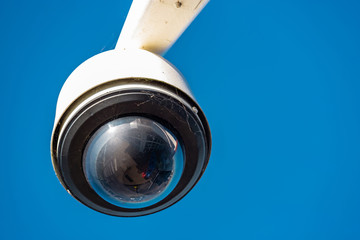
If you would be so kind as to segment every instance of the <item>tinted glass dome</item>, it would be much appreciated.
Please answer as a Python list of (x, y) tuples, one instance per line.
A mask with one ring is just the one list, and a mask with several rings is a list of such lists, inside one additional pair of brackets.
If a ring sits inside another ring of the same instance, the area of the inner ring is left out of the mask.
[(152, 119), (136, 116), (130, 116), (117, 119), (105, 124), (94, 133), (87, 144), (83, 156), (83, 167), (85, 174), (87, 180), (96, 193), (105, 200), (120, 207), (129, 208), (140, 208), (152, 205), (166, 197), (174, 188), (180, 179), (183, 169), (184, 162), (182, 149), (176, 137), (166, 128)]

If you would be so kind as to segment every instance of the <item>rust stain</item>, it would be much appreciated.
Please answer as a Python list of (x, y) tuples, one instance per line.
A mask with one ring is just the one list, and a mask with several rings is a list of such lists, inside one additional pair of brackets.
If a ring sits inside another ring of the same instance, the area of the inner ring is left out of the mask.
[(180, 8), (182, 6), (182, 2), (181, 1), (177, 1), (175, 4), (176, 8)]

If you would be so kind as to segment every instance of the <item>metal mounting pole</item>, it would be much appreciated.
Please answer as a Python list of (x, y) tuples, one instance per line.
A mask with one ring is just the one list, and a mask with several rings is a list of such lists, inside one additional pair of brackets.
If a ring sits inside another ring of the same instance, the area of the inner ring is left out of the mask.
[(193, 20), (205, 6), (209, 0), (133, 0), (132, 4), (127, 17), (119, 38), (115, 49), (130, 49), (128, 48), (144, 49), (160, 55), (163, 55), (175, 42), (190, 24)]

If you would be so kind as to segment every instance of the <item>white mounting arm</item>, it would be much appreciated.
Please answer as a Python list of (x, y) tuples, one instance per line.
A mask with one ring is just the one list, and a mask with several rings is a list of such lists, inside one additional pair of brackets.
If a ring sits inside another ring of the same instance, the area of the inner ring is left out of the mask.
[(144, 49), (160, 55), (164, 54), (175, 42), (198, 14), (205, 6), (209, 0), (133, 0), (132, 4), (127, 17), (119, 38), (115, 49), (127, 49), (129, 48)]

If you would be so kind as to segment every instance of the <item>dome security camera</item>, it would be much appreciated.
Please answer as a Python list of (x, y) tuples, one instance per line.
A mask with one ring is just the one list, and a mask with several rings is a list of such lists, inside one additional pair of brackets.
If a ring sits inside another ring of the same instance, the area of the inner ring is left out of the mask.
[(191, 190), (203, 174), (210, 156), (211, 140), (210, 130), (205, 116), (193, 96), (182, 74), (160, 55), (166, 52), (202, 9), (209, 1), (193, 0), (176, 1), (172, 0), (134, 0), (115, 49), (101, 53), (89, 59), (76, 68), (66, 81), (59, 95), (51, 144), (52, 161), (57, 176), (64, 187), (73, 197), (89, 207), (103, 213), (116, 216), (138, 216), (150, 214), (164, 209), (177, 202)]

